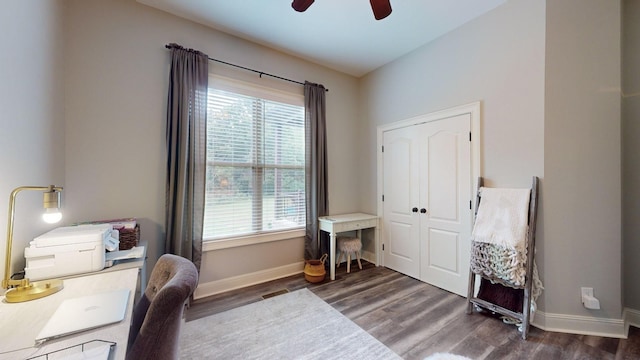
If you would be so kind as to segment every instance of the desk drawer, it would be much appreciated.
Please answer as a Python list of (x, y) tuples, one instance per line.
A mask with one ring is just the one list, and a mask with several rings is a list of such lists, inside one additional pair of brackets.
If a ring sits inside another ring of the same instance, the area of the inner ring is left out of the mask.
[(342, 232), (362, 229), (376, 227), (377, 225), (377, 219), (368, 219), (366, 220), (362, 220), (340, 223), (335, 223), (333, 227), (336, 233)]

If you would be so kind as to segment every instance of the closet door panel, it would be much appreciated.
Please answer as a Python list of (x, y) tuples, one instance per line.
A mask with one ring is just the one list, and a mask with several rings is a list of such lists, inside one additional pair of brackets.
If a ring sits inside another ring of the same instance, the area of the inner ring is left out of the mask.
[(426, 260), (431, 267), (444, 271), (455, 273), (460, 271), (459, 257), (457, 256), (459, 244), (459, 237), (458, 233), (436, 229), (431, 229), (428, 235), (429, 242), (428, 257)]
[(383, 236), (384, 242), (383, 262), (385, 266), (415, 278), (419, 278), (420, 264), (419, 253), (418, 214), (417, 210), (418, 202), (418, 139), (411, 128), (401, 128), (384, 133), (384, 149), (383, 157), (384, 171), (384, 193)]
[(428, 147), (427, 174), (424, 178), (425, 182), (427, 204), (430, 219), (434, 220), (449, 221), (457, 221), (459, 214), (458, 203), (459, 205), (458, 182), (458, 150), (460, 146), (457, 134), (446, 131), (439, 131), (429, 136), (428, 142)]
[(425, 168), (426, 175), (422, 176), (420, 191), (422, 204), (427, 211), (421, 215), (420, 223), (421, 269), (421, 280), (444, 289), (464, 296), (467, 290), (470, 243), (471, 219), (470, 201), (471, 197), (471, 151), (469, 138), (470, 126), (470, 116), (466, 114), (427, 123), (423, 135), (426, 143), (427, 155), (420, 165)]

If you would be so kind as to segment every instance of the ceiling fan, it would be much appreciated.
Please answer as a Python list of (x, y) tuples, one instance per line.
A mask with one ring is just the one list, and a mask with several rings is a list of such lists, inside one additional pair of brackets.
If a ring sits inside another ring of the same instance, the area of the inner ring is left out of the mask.
[[(392, 11), (390, 3), (390, 0), (369, 0), (376, 20), (380, 20), (385, 18), (390, 15)], [(299, 12), (303, 12), (307, 10), (311, 4), (313, 4), (315, 0), (293, 0), (292, 5), (293, 9)]]

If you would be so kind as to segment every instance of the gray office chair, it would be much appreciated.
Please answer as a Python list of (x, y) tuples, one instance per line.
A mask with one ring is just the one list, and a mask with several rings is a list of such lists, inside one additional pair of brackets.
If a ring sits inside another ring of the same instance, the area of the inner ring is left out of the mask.
[(164, 254), (159, 259), (154, 267), (148, 284), (143, 295), (134, 308), (126, 356), (126, 360), (151, 359), (157, 360), (166, 359), (178, 359), (179, 337), (185, 303), (197, 286), (198, 280), (198, 271), (192, 262), (182, 257), (170, 254)]

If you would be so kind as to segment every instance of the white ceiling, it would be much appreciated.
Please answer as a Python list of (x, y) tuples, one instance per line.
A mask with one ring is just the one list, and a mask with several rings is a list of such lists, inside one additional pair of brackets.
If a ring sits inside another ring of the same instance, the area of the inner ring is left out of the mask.
[(508, 0), (391, 0), (392, 14), (383, 20), (375, 21), (369, 2), (365, 0), (317, 0), (302, 14), (291, 9), (291, 0), (136, 0), (142, 3), (194, 21), (216, 29), (354, 76), (359, 77), (423, 45), (506, 2)]

